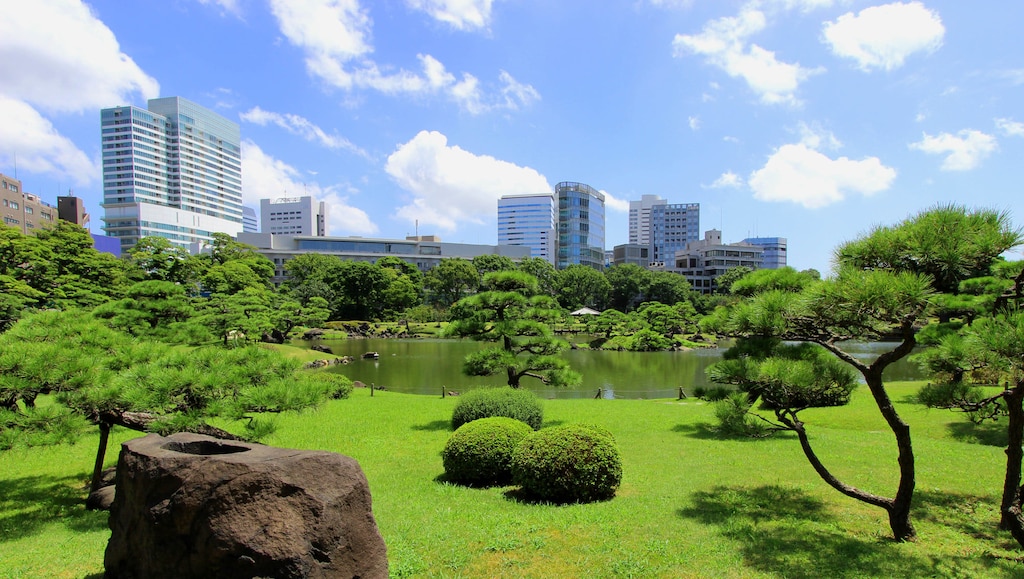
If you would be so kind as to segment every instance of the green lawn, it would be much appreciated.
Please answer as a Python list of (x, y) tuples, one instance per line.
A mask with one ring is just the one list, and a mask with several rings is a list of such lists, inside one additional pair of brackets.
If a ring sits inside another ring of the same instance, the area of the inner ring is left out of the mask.
[[(586, 505), (556, 506), (519, 503), (507, 496), (509, 488), (471, 489), (436, 482), (442, 470), (439, 453), (449, 435), (448, 422), (455, 399), (355, 390), (352, 399), (332, 402), (317, 410), (280, 418), (278, 432), (265, 442), (279, 446), (331, 450), (357, 458), (369, 478), (377, 520), (388, 547), (394, 577), (1024, 577), (1014, 541), (995, 528), (1004, 461), (999, 424), (974, 427), (959, 415), (909, 403), (915, 384), (890, 388), (912, 429), (918, 462), (914, 517), (920, 539), (912, 544), (890, 542), (884, 512), (844, 497), (821, 482), (805, 460), (794, 437), (784, 436), (766, 440), (721, 439), (708, 429), (713, 419), (709, 407), (695, 400), (545, 400), (545, 425), (582, 421), (600, 424), (614, 433), (623, 454), (623, 484), (614, 500)], [(102, 554), (107, 538), (106, 513), (85, 513), (81, 504), (97, 437), (90, 436), (74, 446), (0, 452), (0, 577), (82, 577), (102, 573)], [(807, 411), (805, 418), (820, 456), (844, 480), (881, 494), (891, 494), (896, 478), (894, 442), (865, 389), (860, 389), (848, 408)], [(113, 446), (134, 434), (118, 430)]]

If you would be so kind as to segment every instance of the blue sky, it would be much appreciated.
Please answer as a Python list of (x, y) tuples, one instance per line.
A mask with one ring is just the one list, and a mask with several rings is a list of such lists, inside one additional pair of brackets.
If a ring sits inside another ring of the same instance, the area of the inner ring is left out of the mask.
[(895, 2), (850, 0), (149, 0), (0, 0), (0, 171), (22, 178), (25, 190), (52, 201), (70, 189), (85, 199), (98, 233), (102, 211), (98, 109), (159, 96), (183, 96), (240, 123), (243, 142), (243, 185), (246, 203), (257, 208), (259, 198), (313, 195), (331, 204), (331, 234), (400, 238), (417, 232), (468, 243), (496, 243), (496, 199), (503, 194), (548, 191), (559, 181), (582, 181), (608, 194), (607, 247), (627, 241), (627, 202), (652, 193), (676, 203), (701, 203), (701, 229), (720, 228), (727, 242), (755, 235), (788, 237), (790, 266), (828, 271), (836, 244), (941, 202), (1009, 210), (1018, 224), (1024, 224), (1024, 34), (1024, 3), (1017, 0), (939, 0)]

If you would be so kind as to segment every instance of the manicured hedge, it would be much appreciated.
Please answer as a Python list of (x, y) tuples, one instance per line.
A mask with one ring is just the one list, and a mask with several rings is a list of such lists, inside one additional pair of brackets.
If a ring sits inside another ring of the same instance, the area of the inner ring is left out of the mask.
[(560, 503), (597, 501), (612, 498), (621, 481), (622, 471), (620, 454), (612, 435), (602, 427), (583, 424), (571, 424), (543, 429), (532, 434), (520, 443), (512, 457), (512, 475), (514, 484), (520, 485), (527, 494), (541, 500)]
[(524, 422), (506, 417), (489, 417), (467, 423), (458, 428), (449, 439), (441, 453), (447, 479), (453, 482), (476, 486), (505, 485), (511, 481), (511, 461), (513, 453), (520, 442), (533, 432), (532, 428)]
[(524, 422), (536, 431), (543, 424), (543, 409), (537, 396), (532, 391), (502, 387), (471, 390), (460, 397), (453, 410), (452, 428), (457, 429), (464, 424), (483, 418), (499, 416), (511, 418)]

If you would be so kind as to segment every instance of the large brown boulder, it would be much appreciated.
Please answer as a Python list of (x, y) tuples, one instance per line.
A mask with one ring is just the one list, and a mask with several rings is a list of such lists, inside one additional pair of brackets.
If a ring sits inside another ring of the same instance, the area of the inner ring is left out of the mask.
[(242, 578), (263, 577), (286, 578), (387, 578), (386, 548), (372, 514), (368, 482), (355, 459), (329, 452), (291, 450), (182, 433), (166, 437), (150, 435), (123, 443), (116, 474), (116, 494), (110, 516), (111, 535), (105, 555), (106, 578)]

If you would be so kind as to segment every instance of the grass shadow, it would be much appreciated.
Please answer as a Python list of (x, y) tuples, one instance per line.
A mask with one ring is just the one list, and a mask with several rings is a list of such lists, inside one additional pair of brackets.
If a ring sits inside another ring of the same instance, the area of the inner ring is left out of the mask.
[(451, 420), (435, 420), (425, 424), (415, 425), (411, 427), (412, 430), (421, 431), (442, 431), (451, 430)]
[(854, 537), (842, 531), (841, 522), (827, 510), (823, 502), (799, 490), (772, 485), (751, 488), (722, 486), (692, 494), (692, 506), (678, 510), (678, 515), (718, 527), (723, 537), (732, 540), (749, 568), (788, 578), (901, 576), (906, 577), (927, 575), (931, 562), (894, 547), (895, 543), (874, 538), (869, 540)]
[(481, 484), (469, 483), (451, 478), (446, 471), (433, 478), (433, 481), (437, 484), (454, 486), (473, 489), (482, 489), (501, 488), (508, 487), (511, 483), (507, 482), (503, 483), (487, 483)]
[(957, 441), (1005, 448), (1008, 443), (1007, 427), (1005, 423), (989, 421), (979, 424), (968, 421), (951, 423), (947, 426), (950, 436)]
[(562, 502), (539, 498), (534, 494), (520, 487), (516, 487), (508, 490), (503, 493), (505, 498), (513, 502), (528, 505), (563, 506), (582, 504), (602, 503), (614, 499), (614, 495), (607, 498), (583, 502), (577, 501), (566, 501)]
[(695, 424), (678, 424), (670, 429), (674, 432), (682, 433), (691, 438), (700, 440), (743, 441), (755, 442), (765, 440), (766, 438), (779, 439), (795, 439), (796, 435), (792, 432), (778, 431), (773, 432), (770, 436), (764, 437), (756, 437), (728, 434), (720, 432), (714, 424), (710, 423), (699, 423)]
[(45, 476), (28, 476), (28, 477), (0, 479), (0, 542), (22, 539), (39, 533), (46, 525), (61, 520), (71, 531), (82, 532), (103, 530), (107, 528), (108, 512), (86, 511), (85, 506), (86, 492), (83, 487), (84, 478), (76, 476), (57, 477)]
[(999, 501), (997, 497), (973, 495), (943, 491), (932, 491), (917, 489), (914, 495), (914, 516), (920, 520), (929, 521), (953, 529), (970, 536), (992, 542), (1004, 550), (1019, 550), (1019, 546), (1008, 532), (999, 529)]

